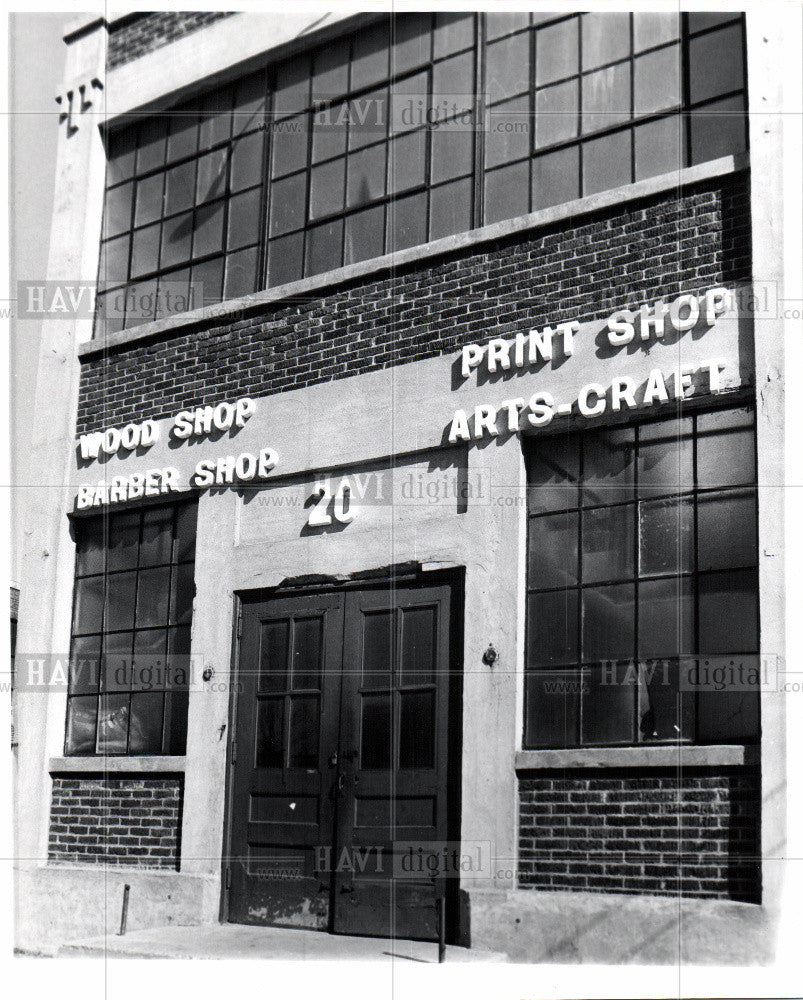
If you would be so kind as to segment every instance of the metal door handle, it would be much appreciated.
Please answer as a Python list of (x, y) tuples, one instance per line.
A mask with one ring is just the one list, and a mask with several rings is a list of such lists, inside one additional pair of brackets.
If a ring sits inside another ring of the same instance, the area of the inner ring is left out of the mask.
[(345, 794), (345, 776), (342, 771), (338, 775), (336, 790), (339, 797), (343, 797)]

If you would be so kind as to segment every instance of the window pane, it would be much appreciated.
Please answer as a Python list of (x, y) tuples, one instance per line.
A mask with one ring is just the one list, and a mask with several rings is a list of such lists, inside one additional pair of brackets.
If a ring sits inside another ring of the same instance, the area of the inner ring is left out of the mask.
[(432, 189), (430, 204), (430, 239), (434, 240), (442, 237), (467, 231), (472, 228), (472, 206), (473, 184), (471, 177), (439, 186)]
[(458, 119), (441, 123), (431, 130), (431, 179), (433, 183), (470, 173), (472, 169), (473, 159), (474, 132), (473, 123)]
[(699, 487), (711, 487), (750, 484), (754, 482), (756, 477), (754, 432), (752, 428), (752, 416), (748, 410), (729, 411), (725, 410), (698, 416), (697, 465), (697, 478)]
[(582, 672), (583, 685), (581, 699), (581, 732), (583, 745), (593, 745), (632, 742), (636, 702), (635, 670), (632, 663), (602, 668), (591, 668)]
[(395, 75), (405, 72), (423, 64), (429, 60), (431, 45), (431, 27), (432, 15), (428, 13), (407, 13), (393, 16), (392, 36), (393, 42), (390, 53), (391, 61), (391, 73)]
[(228, 212), (228, 228), (227, 249), (232, 250), (257, 242), (260, 234), (260, 208), (261, 192), (258, 187), (240, 195), (235, 196), (229, 201)]
[(569, 747), (577, 745), (581, 678), (580, 671), (573, 670), (527, 672), (525, 679), (525, 696), (526, 702), (524, 743), (526, 748), (543, 747)]
[(492, 167), (520, 159), (528, 155), (530, 147), (530, 129), (531, 125), (529, 97), (525, 95), (494, 107), (487, 112), (489, 124), (486, 140), (486, 167)]
[(528, 666), (574, 663), (577, 659), (577, 626), (578, 600), (576, 590), (528, 595), (528, 628)]
[[(758, 674), (759, 664), (757, 657), (716, 657), (709, 660), (704, 658), (682, 664), (692, 682), (692, 689), (700, 688), (697, 695), (697, 738), (699, 742), (728, 742), (757, 740), (760, 734), (760, 696), (758, 690), (744, 690), (745, 684), (738, 681)], [(736, 689), (730, 682), (730, 677), (737, 680)]]
[(346, 219), (345, 230), (345, 264), (380, 256), (384, 253), (384, 224), (385, 208), (382, 204), (351, 215)]
[(193, 240), (193, 257), (197, 258), (208, 254), (222, 251), (223, 243), (224, 201), (220, 200), (196, 209), (194, 222), (195, 228)]
[(540, 86), (578, 73), (578, 22), (575, 18), (536, 30), (536, 57), (535, 66), (536, 84)]
[(148, 117), (140, 124), (138, 135), (137, 173), (141, 174), (145, 172), (163, 166), (166, 147), (167, 117), (155, 115)]
[(692, 164), (742, 152), (746, 149), (744, 99), (740, 96), (715, 102), (695, 109), (690, 113), (691, 121), (691, 142)]
[(595, 14), (588, 13), (581, 15), (582, 27), (582, 43), (583, 69), (589, 69), (625, 58), (630, 54), (630, 27), (628, 14), (604, 12)]
[(133, 181), (108, 190), (106, 194), (103, 227), (103, 237), (112, 237), (128, 231), (131, 227), (131, 212), (134, 187)]
[[(261, 182), (263, 174), (263, 132), (254, 132), (234, 141), (231, 148), (231, 165), (230, 188), (232, 192), (251, 187)], [(225, 178), (225, 167), (222, 174)]]
[(134, 640), (133, 667), (131, 686), (133, 690), (146, 690), (159, 689), (168, 686), (168, 680), (166, 668), (167, 642), (167, 629), (146, 629), (135, 632)]
[(391, 695), (361, 695), (362, 719), (361, 750), (360, 763), (362, 768), (371, 769), (390, 768), (392, 759), (391, 746), (392, 737), (391, 714)]
[(174, 218), (164, 223), (160, 262), (162, 268), (173, 266), (189, 260), (191, 253), (191, 244), (193, 229), (193, 213), (190, 211)]
[(175, 541), (174, 558), (176, 562), (194, 558), (197, 515), (197, 504), (184, 504), (175, 508)]
[(704, 494), (698, 500), (698, 570), (706, 570), (755, 565), (757, 560), (756, 502), (754, 493)]
[(128, 276), (129, 250), (131, 239), (128, 235), (118, 238), (102, 244), (99, 268), (99, 280), (111, 286), (125, 282)]
[(161, 225), (158, 223), (134, 232), (132, 242), (131, 278), (135, 278), (158, 269), (160, 229)]
[(69, 675), (69, 688), (70, 694), (84, 694), (97, 692), (99, 685), (100, 657), (100, 650), (101, 640), (100, 636), (90, 636), (83, 638), (74, 638), (72, 644)]
[(294, 175), (273, 183), (271, 187), (270, 210), (270, 236), (281, 234), (302, 227), (306, 216), (306, 187), (307, 177), (305, 173)]
[(485, 223), (489, 224), (501, 220), (514, 218), (529, 213), (529, 161), (525, 161), (485, 173)]
[(582, 571), (583, 583), (626, 578), (633, 575), (633, 522), (634, 510), (632, 505), (601, 508), (584, 512), (582, 526), (583, 537), (582, 548)]
[(634, 48), (637, 52), (680, 38), (680, 21), (678, 13), (655, 13), (635, 12), (633, 16), (634, 26)]
[(226, 268), (224, 292), (224, 299), (230, 299), (253, 293), (256, 289), (256, 273), (258, 258), (258, 248), (254, 247), (229, 255), (226, 261)]
[(664, 421), (639, 427), (638, 472), (639, 492), (641, 496), (653, 496), (683, 492), (693, 487), (693, 447), (691, 435), (692, 426), (690, 418), (676, 421)]
[(541, 148), (576, 137), (578, 133), (578, 83), (576, 79), (539, 90), (536, 94), (535, 117), (535, 147)]
[(401, 682), (404, 686), (431, 683), (435, 678), (436, 607), (423, 607), (402, 609), (402, 623)]
[(639, 656), (644, 658), (667, 657), (694, 652), (694, 604), (691, 580), (683, 578), (669, 578), (662, 580), (646, 581), (639, 583)]
[(68, 702), (66, 739), (65, 744), (65, 751), (68, 755), (95, 754), (95, 740), (98, 697), (84, 697), (70, 698)]
[(433, 83), (432, 102), (435, 107), (440, 102), (446, 101), (449, 115), (458, 111), (471, 110), (474, 105), (474, 53), (470, 51), (435, 64), (433, 71)]
[(380, 22), (369, 26), (355, 35), (352, 55), (351, 72), (351, 90), (358, 90), (384, 79), (389, 75), (389, 20), (384, 16)]
[[(582, 78), (582, 128), (584, 133), (606, 128), (630, 119), (630, 63), (621, 63), (590, 74)], [(616, 139), (620, 141), (626, 137), (617, 135)]]
[[(405, 132), (418, 127), (430, 124), (430, 119), (436, 116), (430, 114), (429, 79), (428, 72), (422, 72), (395, 83), (390, 89), (390, 103), (389, 126), (391, 135)], [(354, 145), (355, 130), (352, 126), (350, 144)], [(442, 112), (437, 117), (438, 124), (443, 116)], [(361, 140), (361, 133), (358, 131), (356, 138)], [(368, 137), (373, 137), (370, 132)]]
[(492, 39), (529, 26), (529, 13), (524, 13), (489, 13), (485, 15), (486, 21), (486, 33), (488, 38)]
[(342, 260), (341, 248), (343, 228), (343, 221), (341, 219), (311, 228), (307, 232), (307, 250), (306, 275), (318, 274), (341, 266)]
[(313, 116), (313, 128), (312, 161), (317, 162), (341, 155), (345, 152), (348, 129), (349, 105), (345, 103), (339, 103), (330, 108), (326, 108), (319, 111)]
[(193, 193), (195, 189), (195, 161), (190, 161), (179, 165), (167, 171), (166, 176), (165, 215), (172, 215), (192, 207), (193, 203)]
[(400, 726), (399, 767), (407, 769), (434, 767), (435, 737), (434, 712), (434, 692), (401, 692), (400, 697)]
[(287, 620), (279, 621), (263, 622), (261, 626), (259, 692), (280, 691), (285, 690), (287, 683), (287, 670), (289, 631), (289, 624)]
[(284, 700), (281, 698), (260, 699), (257, 704), (257, 723), (255, 765), (260, 768), (281, 768), (283, 764), (283, 756), (282, 752), (283, 738)]
[(133, 177), (136, 145), (136, 130), (132, 128), (122, 128), (109, 135), (107, 142), (108, 156), (106, 175), (106, 185), (111, 185)]
[(131, 686), (133, 662), (133, 642), (134, 634), (129, 631), (108, 634), (104, 636), (101, 683), (102, 689), (107, 692), (115, 692), (128, 691)]
[(659, 660), (639, 664), (640, 683), (639, 702), (639, 731), (642, 740), (690, 740), (695, 738), (695, 694), (689, 690), (681, 690), (679, 683), (680, 669), (678, 664), (667, 660)]
[(192, 619), (192, 606), (195, 593), (194, 576), (194, 564), (181, 564), (173, 570), (171, 585), (171, 603), (170, 620), (172, 624), (189, 624)]
[(100, 695), (99, 703), (97, 749), (98, 753), (119, 754), (126, 753), (127, 745), (129, 714), (129, 694)]
[(237, 82), (235, 92), (234, 109), (232, 119), (232, 132), (235, 137), (265, 124), (266, 96), (266, 81), (264, 71), (259, 71)]
[(426, 142), (427, 134), (424, 129), (395, 138), (390, 142), (388, 164), (388, 193), (392, 194), (420, 186), (425, 182), (426, 164)]
[(577, 507), (579, 500), (579, 491), (577, 485), (579, 478), (579, 436), (575, 434), (566, 434), (534, 439), (529, 455), (528, 470), (528, 504), (530, 513)]
[(533, 160), (532, 191), (532, 205), (534, 211), (575, 199), (580, 196), (579, 151), (577, 147), (570, 147), (550, 154), (542, 154)]
[(583, 144), (583, 192), (587, 195), (631, 183), (631, 139), (629, 130), (623, 132), (589, 141)]
[(331, 45), (317, 49), (313, 55), (312, 88), (312, 98), (313, 102), (321, 101), (333, 98), (345, 92), (348, 85), (348, 46), (335, 46)]
[(640, 573), (644, 576), (681, 572), (690, 572), (694, 569), (693, 546), (693, 509), (691, 501), (659, 500), (639, 504), (639, 521)]
[(638, 180), (666, 173), (677, 172), (686, 165), (685, 138), (685, 130), (680, 116), (673, 116), (637, 126), (634, 130), (635, 158), (635, 179)]
[(271, 241), (269, 249), (268, 286), (275, 287), (290, 282), (298, 280), (303, 276), (303, 233)]
[(173, 161), (193, 154), (197, 151), (198, 131), (198, 114), (191, 111), (185, 112), (174, 112), (170, 117), (169, 135), (167, 149), (167, 161)]
[(321, 682), (321, 664), (323, 631), (321, 617), (302, 619), (293, 622), (293, 633), (292, 689), (302, 689), (319, 689)]
[(111, 574), (107, 580), (107, 591), (105, 625), (106, 630), (116, 630), (132, 628), (134, 622), (134, 612), (136, 585), (136, 573), (132, 572)]
[(433, 45), (433, 55), (435, 59), (471, 46), (474, 40), (474, 26), (473, 15), (467, 14), (437, 13), (435, 17)]
[(233, 97), (233, 92), (231, 86), (219, 87), (205, 95), (200, 117), (199, 132), (199, 145), (201, 149), (208, 148), (229, 138), (231, 130), (231, 109)]
[(363, 618), (363, 657), (361, 686), (373, 689), (390, 687), (393, 682), (393, 663), (392, 658), (394, 619), (392, 611), (366, 613)]
[(382, 143), (349, 155), (348, 166), (347, 208), (358, 207), (385, 195), (386, 156), (386, 145)]
[(272, 172), (274, 177), (289, 173), (305, 167), (307, 159), (307, 115), (302, 115), (285, 121), (273, 123), (271, 130), (272, 158)]
[(635, 114), (647, 114), (678, 105), (681, 100), (681, 57), (679, 45), (674, 45), (639, 57), (634, 60), (634, 98)]
[(131, 696), (130, 715), (130, 733), (129, 754), (160, 754), (162, 747), (162, 733), (164, 696), (163, 692), (149, 692), (145, 693), (136, 693)]
[[(348, 141), (349, 149), (355, 149), (378, 142), (387, 136), (388, 102), (388, 88), (381, 88), (351, 100), (348, 105)], [(420, 77), (413, 78), (403, 86), (409, 86), (411, 82), (423, 79), (423, 90), (418, 88), (415, 93), (426, 96), (426, 75), (422, 73)], [(339, 144), (335, 152), (342, 152)], [(395, 88), (394, 95), (399, 90)]]
[(309, 57), (305, 55), (299, 55), (278, 66), (276, 71), (275, 88), (273, 99), (273, 109), (275, 114), (284, 115), (300, 111), (307, 107), (309, 101), (310, 79), (310, 64)]
[(165, 743), (162, 752), (167, 755), (184, 755), (186, 751), (187, 721), (188, 715), (188, 691), (172, 691), (167, 694), (165, 700)]
[[(157, 278), (153, 278), (130, 286), (125, 290), (126, 310), (126, 316), (125, 327), (129, 328), (139, 323), (149, 322), (154, 319), (156, 306)], [(152, 268), (156, 266), (154, 261)]]
[(690, 100), (695, 103), (719, 96), (742, 88), (744, 84), (744, 75), (742, 53), (742, 31), (741, 24), (735, 23), (728, 27), (691, 39), (689, 47)]
[(583, 501), (585, 505), (610, 504), (633, 498), (634, 467), (634, 431), (626, 428), (585, 432), (583, 439)]
[(76, 539), (76, 576), (103, 572), (106, 552), (105, 547), (105, 528), (108, 522), (101, 516), (81, 523), (80, 528), (75, 529)]
[(486, 45), (486, 91), (489, 101), (493, 103), (523, 92), (528, 89), (530, 77), (530, 32), (523, 32)]
[(426, 239), (426, 224), (427, 196), (425, 192), (408, 197), (396, 199), (389, 207), (388, 224), (388, 251), (393, 252), (398, 251), (407, 247), (424, 243)]
[(731, 571), (701, 575), (699, 579), (699, 652), (704, 653), (731, 653), (754, 652), (758, 647), (758, 624), (757, 619), (758, 605), (756, 572), (751, 570), (737, 572)]
[(170, 593), (170, 567), (165, 567), (140, 571), (137, 595), (137, 614), (136, 623), (138, 627), (166, 625), (168, 620), (168, 605)]
[(212, 152), (200, 157), (197, 162), (196, 204), (200, 204), (218, 197), (224, 193), (226, 184), (227, 150), (223, 148)]
[(315, 767), (318, 762), (319, 702), (319, 695), (295, 696), (291, 698), (289, 767), (310, 768)]
[(199, 290), (195, 293), (201, 297), (204, 305), (217, 304), (221, 299), (221, 294), (224, 262), (223, 257), (197, 264), (192, 268), (191, 279), (194, 287)]
[(170, 562), (172, 546), (173, 520), (173, 512), (171, 508), (154, 508), (143, 512), (142, 540), (139, 555), (139, 566), (151, 566)]
[(528, 585), (531, 589), (568, 586), (578, 582), (578, 513), (572, 512), (531, 518), (529, 524), (529, 552)]
[(583, 635), (583, 660), (590, 661), (633, 658), (634, 650), (634, 608), (635, 596), (633, 584), (623, 584), (614, 586), (583, 589), (582, 597)]
[(345, 159), (340, 159), (312, 168), (311, 175), (310, 208), (310, 218), (314, 219), (337, 212), (342, 211), (344, 198), (345, 166)]

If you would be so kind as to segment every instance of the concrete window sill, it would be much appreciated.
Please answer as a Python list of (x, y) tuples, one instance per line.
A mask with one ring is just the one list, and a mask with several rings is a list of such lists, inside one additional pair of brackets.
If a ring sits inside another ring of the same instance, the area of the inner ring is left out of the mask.
[(49, 773), (75, 773), (103, 775), (113, 773), (136, 773), (183, 772), (186, 767), (186, 756), (104, 757), (100, 756), (78, 757), (70, 757), (51, 757), (49, 763)]
[(666, 745), (656, 746), (531, 750), (518, 751), (515, 756), (515, 769), (519, 771), (544, 769), (622, 767), (642, 768), (651, 767), (742, 766), (758, 763), (759, 758), (759, 747), (736, 745), (683, 746)]

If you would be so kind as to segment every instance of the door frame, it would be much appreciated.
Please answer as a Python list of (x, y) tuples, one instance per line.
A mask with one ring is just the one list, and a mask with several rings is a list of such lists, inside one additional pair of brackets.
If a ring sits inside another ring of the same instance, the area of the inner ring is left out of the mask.
[[(396, 572), (392, 568), (353, 575), (346, 579), (329, 578), (313, 583), (301, 580), (268, 588), (250, 588), (233, 591), (233, 607), (230, 666), (230, 681), (225, 766), (223, 853), (220, 863), (220, 893), (219, 922), (228, 923), (230, 910), (230, 858), (234, 819), (234, 790), (232, 758), (236, 736), (241, 627), (244, 604), (249, 601), (297, 597), (347, 590), (388, 590), (397, 585), (401, 587), (448, 585), (452, 588), (451, 613), (449, 632), (451, 682), (449, 686), (447, 746), (448, 758), (446, 778), (449, 841), (461, 842), (462, 775), (463, 659), (465, 593), (465, 566), (426, 572), (408, 565)], [(467, 913), (458, 879), (447, 879), (446, 884), (446, 942), (459, 943), (468, 941)]]

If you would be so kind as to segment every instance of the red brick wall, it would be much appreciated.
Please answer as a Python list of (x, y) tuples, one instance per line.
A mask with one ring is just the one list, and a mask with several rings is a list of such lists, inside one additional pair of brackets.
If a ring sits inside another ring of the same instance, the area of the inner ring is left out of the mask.
[(150, 417), (167, 417), (180, 409), (245, 394), (263, 396), (456, 351), (465, 343), (507, 335), (564, 318), (584, 321), (604, 317), (621, 305), (749, 279), (751, 263), (748, 177), (741, 174), (702, 183), (679, 194), (665, 194), (416, 264), (397, 271), (330, 287), (317, 294), (260, 307), (247, 316), (218, 320), (162, 334), (156, 339), (87, 359), (82, 368), (77, 433)]
[(150, 12), (136, 13), (118, 22), (113, 23), (110, 29), (107, 54), (107, 68), (110, 69), (131, 61), (204, 26), (230, 14), (225, 12), (201, 11), (191, 12)]
[(519, 884), (523, 888), (694, 896), (760, 902), (759, 833), (759, 778), (755, 770), (732, 768), (672, 771), (593, 771), (531, 772), (520, 775)]
[(180, 858), (180, 832), (182, 808), (182, 777), (176, 775), (103, 777), (57, 776), (53, 777), (48, 858), (54, 861), (124, 865), (160, 869), (178, 869)]

